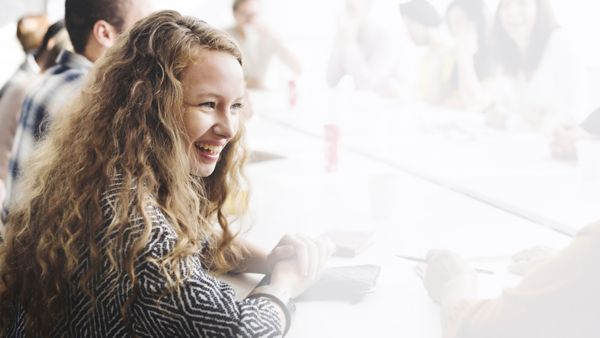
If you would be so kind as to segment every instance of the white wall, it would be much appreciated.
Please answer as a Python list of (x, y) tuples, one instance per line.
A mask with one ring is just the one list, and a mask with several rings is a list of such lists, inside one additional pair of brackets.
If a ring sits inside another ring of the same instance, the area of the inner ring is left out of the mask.
[[(279, 34), (290, 42), (291, 48), (303, 59), (307, 72), (320, 72), (324, 64), (335, 27), (336, 16), (345, 0), (263, 0), (264, 18)], [(600, 30), (600, 20), (595, 19), (600, 11), (600, 2), (585, 0), (554, 0), (556, 13), (561, 23), (573, 33), (574, 40), (582, 49), (582, 57), (587, 64), (600, 70), (600, 45), (597, 41)], [(1, 0), (3, 9), (0, 15), (0, 39), (3, 44), (3, 53), (0, 53), (0, 82), (1, 84), (23, 57), (14, 37), (14, 23), (20, 15), (43, 8), (43, 0)], [(231, 0), (154, 0), (156, 9), (171, 8), (186, 14), (197, 16), (218, 27), (226, 27), (232, 23)], [(48, 13), (52, 20), (60, 18), (63, 13), (64, 0), (48, 0)], [(442, 14), (450, 0), (430, 0)], [(486, 0), (489, 4), (490, 10), (494, 11), (498, 0)]]

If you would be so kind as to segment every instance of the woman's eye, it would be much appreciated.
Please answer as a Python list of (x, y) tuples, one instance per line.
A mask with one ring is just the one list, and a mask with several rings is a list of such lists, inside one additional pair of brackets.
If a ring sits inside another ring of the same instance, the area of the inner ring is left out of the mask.
[(234, 110), (239, 110), (243, 108), (243, 104), (241, 103), (238, 103), (234, 104), (230, 107)]
[(215, 102), (204, 102), (199, 105), (201, 107), (207, 108), (214, 109), (215, 109), (216, 105)]

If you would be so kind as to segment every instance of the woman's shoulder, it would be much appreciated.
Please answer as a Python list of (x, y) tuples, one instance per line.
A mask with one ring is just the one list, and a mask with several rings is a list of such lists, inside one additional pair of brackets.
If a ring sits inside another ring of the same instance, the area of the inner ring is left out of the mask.
[(137, 188), (137, 183), (135, 180), (131, 182), (127, 183), (121, 175), (117, 174), (113, 178), (107, 189), (103, 192), (101, 200), (101, 205), (104, 217), (106, 222), (112, 222), (118, 211), (122, 208), (119, 197), (125, 189), (131, 191), (129, 203), (126, 207), (127, 209), (127, 220), (130, 226), (129, 230), (133, 234), (141, 231), (145, 228), (146, 222), (150, 223), (153, 238), (154, 237), (159, 237), (165, 240), (176, 240), (177, 236), (168, 218), (163, 210), (152, 196), (145, 196), (142, 205), (143, 211), (138, 209), (136, 201), (135, 191)]
[(152, 201), (148, 201), (145, 208), (147, 215), (152, 223), (152, 232), (163, 237), (168, 240), (173, 240), (173, 241), (177, 239), (177, 235), (166, 215), (160, 207), (156, 203)]

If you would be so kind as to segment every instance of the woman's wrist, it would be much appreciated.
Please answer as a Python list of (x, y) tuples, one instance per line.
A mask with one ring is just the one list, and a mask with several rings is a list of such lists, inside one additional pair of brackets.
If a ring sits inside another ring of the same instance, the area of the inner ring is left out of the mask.
[(257, 297), (265, 298), (272, 302), (282, 310), (285, 320), (283, 334), (285, 335), (289, 330), (294, 314), (296, 310), (296, 306), (294, 300), (290, 296), (288, 292), (281, 288), (275, 286), (269, 285), (263, 285), (255, 288), (250, 294), (247, 298), (259, 298)]
[(272, 268), (269, 257), (269, 253), (262, 248), (254, 244), (244, 240), (239, 241), (239, 245), (243, 248), (244, 256), (242, 260), (238, 266), (234, 270), (234, 272), (239, 273), (252, 273), (269, 274)]

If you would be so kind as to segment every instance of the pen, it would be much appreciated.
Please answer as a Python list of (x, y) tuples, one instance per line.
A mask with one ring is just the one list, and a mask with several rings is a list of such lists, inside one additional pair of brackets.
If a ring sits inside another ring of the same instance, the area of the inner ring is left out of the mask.
[[(396, 254), (396, 258), (397, 257), (408, 260), (423, 263), (427, 263), (427, 260), (423, 258), (412, 256)], [(479, 273), (488, 274), (493, 274), (495, 273), (491, 270), (479, 268), (474, 268), (475, 271)]]

